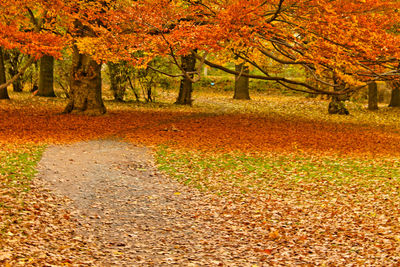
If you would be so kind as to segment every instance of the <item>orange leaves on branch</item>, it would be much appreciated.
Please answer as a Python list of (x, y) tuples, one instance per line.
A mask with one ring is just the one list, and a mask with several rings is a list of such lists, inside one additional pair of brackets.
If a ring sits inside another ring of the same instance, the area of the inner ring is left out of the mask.
[[(305, 62), (319, 73), (324, 69), (359, 75), (359, 80), (384, 70), (394, 64), (377, 64), (377, 60), (386, 60), (392, 58), (400, 58), (399, 37), (392, 32), (400, 18), (398, 1), (330, 1), (326, 0), (296, 1), (261, 0), (241, 1), (237, 0), (221, 1), (204, 0), (200, 2), (190, 1), (143, 0), (139, 1), (42, 1), (38, 0), (26, 1), (13, 1), (11, 8), (7, 1), (0, 2), (0, 13), (4, 16), (3, 31), (0, 30), (0, 44), (6, 48), (15, 48), (38, 57), (42, 54), (57, 55), (62, 48), (69, 45), (72, 36), (79, 45), (81, 51), (89, 54), (98, 61), (113, 61), (125, 60), (138, 64), (145, 64), (153, 57), (159, 55), (185, 55), (196, 49), (210, 52), (231, 51), (245, 53), (261, 49), (265, 49), (276, 57), (295, 62)], [(31, 34), (34, 24), (27, 8), (32, 10), (37, 19), (46, 14), (44, 29), (36, 34)], [(77, 20), (92, 33), (82, 37), (74, 24)], [(258, 56), (250, 55), (249, 59), (257, 61)]]

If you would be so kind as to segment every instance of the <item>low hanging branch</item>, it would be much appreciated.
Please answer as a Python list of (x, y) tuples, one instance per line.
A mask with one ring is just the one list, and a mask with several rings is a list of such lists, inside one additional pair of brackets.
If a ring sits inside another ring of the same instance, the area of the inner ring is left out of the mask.
[(0, 89), (3, 89), (7, 87), (14, 82), (25, 73), (25, 72), (29, 67), (35, 60), (34, 57), (30, 56), (28, 60), (25, 64), (19, 71), (16, 75), (15, 75), (9, 80), (5, 83), (0, 85)]
[[(291, 80), (283, 77), (277, 77), (262, 75), (257, 75), (245, 73), (241, 73), (222, 66), (209, 61), (204, 59), (204, 64), (205, 64), (211, 67), (216, 68), (228, 73), (235, 75), (239, 75), (250, 78), (262, 80), (273, 81), (280, 83), (285, 83), (293, 85), (301, 86), (308, 89), (301, 90), (303, 89), (294, 89), (292, 86), (291, 89), (294, 90), (309, 93), (315, 93), (333, 95), (341, 95), (345, 94), (349, 92), (349, 90), (335, 91), (329, 91), (316, 88), (306, 83), (298, 81)], [(196, 58), (201, 59), (203, 58), (199, 55), (195, 54)], [(356, 89), (366, 86), (364, 85), (362, 86), (356, 88)]]

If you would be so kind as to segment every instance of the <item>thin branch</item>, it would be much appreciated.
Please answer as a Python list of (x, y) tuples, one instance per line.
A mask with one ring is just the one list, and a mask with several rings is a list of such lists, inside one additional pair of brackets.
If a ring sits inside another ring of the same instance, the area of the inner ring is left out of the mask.
[(168, 73), (155, 68), (149, 65), (147, 65), (147, 69), (148, 68), (154, 71), (167, 76), (170, 77), (175, 78), (182, 77), (185, 75), (181, 74), (170, 74)]
[(266, 51), (264, 49), (258, 48), (259, 51), (265, 56), (270, 58), (279, 63), (289, 65), (299, 65), (306, 64), (306, 62), (302, 61), (288, 61), (281, 59)]
[[(269, 23), (270, 23), (274, 21), (278, 16), (281, 11), (283, 2), (284, 2), (284, 0), (280, 0), (278, 6), (277, 10), (276, 11), (272, 17), (266, 22)], [(264, 1), (263, 5), (265, 3)]]
[[(309, 89), (311, 91), (302, 91), (305, 92), (317, 92), (321, 94), (336, 95), (342, 95), (349, 92), (350, 90), (335, 91), (331, 91), (323, 90), (316, 88), (303, 82), (296, 81), (292, 80), (282, 77), (275, 77), (263, 75), (256, 75), (244, 73), (243, 72), (242, 76), (255, 79), (272, 81), (279, 82), (288, 83), (288, 84), (301, 86)], [(240, 73), (236, 71), (230, 69), (214, 63), (207, 60), (205, 60), (205, 64), (211, 67), (216, 68), (228, 73), (235, 75), (239, 75)], [(200, 59), (201, 58), (199, 55), (195, 54), (196, 57)]]

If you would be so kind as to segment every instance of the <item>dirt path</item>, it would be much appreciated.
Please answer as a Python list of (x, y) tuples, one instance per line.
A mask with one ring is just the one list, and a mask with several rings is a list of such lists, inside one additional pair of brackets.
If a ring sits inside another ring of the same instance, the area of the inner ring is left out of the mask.
[[(51, 146), (45, 152), (39, 166), (39, 178), (57, 194), (71, 199), (80, 232), (90, 240), (98, 244), (102, 253), (95, 261), (94, 265), (123, 266), (175, 265), (194, 266), (226, 265), (233, 266), (250, 266), (261, 261), (254, 251), (254, 239), (258, 236), (243, 235), (244, 230), (234, 219), (223, 216), (224, 200), (212, 196), (208, 196), (187, 188), (165, 177), (157, 171), (149, 149), (111, 140), (100, 140), (64, 146)], [(258, 234), (263, 234), (261, 230)]]

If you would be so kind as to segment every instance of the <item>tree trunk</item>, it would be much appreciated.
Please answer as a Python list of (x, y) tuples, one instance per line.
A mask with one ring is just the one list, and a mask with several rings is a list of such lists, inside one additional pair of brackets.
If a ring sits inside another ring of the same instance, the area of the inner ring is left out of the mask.
[(115, 63), (111, 62), (107, 64), (108, 66), (109, 75), (110, 79), (110, 88), (113, 93), (115, 101), (123, 102), (123, 99), (125, 94), (126, 88), (123, 84), (124, 83), (120, 68), (120, 65)]
[[(179, 94), (175, 104), (186, 105), (192, 105), (192, 97), (193, 85), (191, 80), (184, 76), (181, 81), (180, 86)], [(189, 55), (181, 57), (182, 65), (183, 70), (187, 72), (194, 72), (195, 70), (196, 59), (194, 55), (193, 54), (189, 54)], [(193, 74), (189, 74), (190, 77), (193, 77)]]
[[(241, 75), (235, 75), (235, 88), (234, 95), (233, 99), (246, 100), (250, 100), (249, 91), (249, 78)], [(240, 72), (248, 74), (249, 72), (249, 68), (242, 63), (243, 64), (235, 65), (235, 71)]]
[(54, 68), (54, 59), (52, 56), (44, 55), (40, 60), (39, 82), (38, 92), (37, 95), (47, 97), (55, 97), (53, 82), (54, 84), (54, 74), (53, 76)]
[[(19, 73), (19, 71), (20, 65), (23, 59), (23, 56), (19, 51), (15, 50), (8, 50), (6, 54), (5, 53), (6, 59), (9, 63), (8, 72), (11, 78), (12, 77), (13, 77)], [(22, 92), (23, 86), (21, 77), (19, 77), (12, 83), (14, 92)]]
[(389, 107), (400, 107), (400, 82), (396, 82), (398, 81), (394, 82), (391, 82), (390, 84), (392, 88), (391, 97)]
[(371, 110), (378, 110), (378, 94), (377, 83), (375, 82), (368, 84), (368, 109)]
[[(22, 83), (20, 79), (17, 79), (16, 81), (12, 83), (13, 85), (13, 91), (16, 92), (20, 92), (24, 91), (22, 89)], [(14, 75), (16, 75), (15, 73)]]
[[(6, 83), (6, 79), (5, 68), (4, 61), (3, 50), (0, 46), (0, 84), (2, 84)], [(8, 90), (7, 92), (7, 87), (0, 89), (0, 99), (9, 99)]]
[[(349, 115), (349, 112), (345, 106), (345, 102), (344, 101), (349, 97), (346, 95), (333, 95), (328, 107), (328, 113), (330, 114)], [(335, 74), (333, 76), (333, 80), (335, 84), (339, 84), (340, 86), (334, 88), (335, 91), (341, 91), (345, 89), (345, 84), (337, 78)]]
[(89, 115), (100, 115), (105, 113), (106, 111), (102, 98), (101, 85), (101, 64), (99, 64), (89, 56), (84, 54), (80, 54), (78, 48), (74, 45), (73, 52), (72, 67), (70, 81), (70, 100), (63, 113), (81, 113)]

